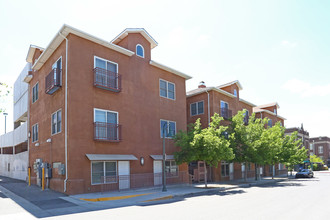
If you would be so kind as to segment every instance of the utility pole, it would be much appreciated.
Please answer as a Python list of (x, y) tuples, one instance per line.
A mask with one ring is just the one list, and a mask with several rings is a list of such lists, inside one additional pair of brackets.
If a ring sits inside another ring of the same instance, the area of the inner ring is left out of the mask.
[(5, 116), (5, 134), (6, 132), (6, 118), (8, 114), (9, 113), (5, 113), (4, 111), (3, 115)]
[(165, 151), (165, 137), (166, 133), (165, 132), (165, 128), (167, 128), (167, 121), (163, 126), (162, 130), (163, 136), (163, 159), (162, 168), (163, 172), (162, 177), (163, 187), (162, 191), (165, 192), (167, 191), (166, 184), (166, 180), (165, 165), (166, 156)]

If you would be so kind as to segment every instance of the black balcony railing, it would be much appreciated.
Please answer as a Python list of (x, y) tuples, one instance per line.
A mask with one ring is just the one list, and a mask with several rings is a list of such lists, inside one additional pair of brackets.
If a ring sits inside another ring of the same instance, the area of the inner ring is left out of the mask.
[(55, 68), (46, 76), (45, 83), (45, 90), (46, 94), (50, 94), (50, 95), (57, 91), (62, 85), (61, 82), (61, 74), (62, 70), (57, 68)]
[(94, 69), (94, 85), (99, 88), (106, 89), (115, 92), (120, 92), (121, 90), (121, 75), (117, 74), (119, 73), (112, 72), (108, 70), (97, 67), (95, 68)]
[(221, 108), (220, 110), (221, 114), (221, 118), (222, 117), (225, 119), (230, 119), (232, 116), (232, 110), (231, 110), (227, 108)]
[(100, 122), (94, 122), (94, 140), (104, 141), (117, 142), (121, 141), (121, 125), (117, 124)]

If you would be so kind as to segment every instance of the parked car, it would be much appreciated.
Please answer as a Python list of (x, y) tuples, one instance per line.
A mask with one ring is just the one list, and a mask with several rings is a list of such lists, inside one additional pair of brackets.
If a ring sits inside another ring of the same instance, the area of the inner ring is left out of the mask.
[(295, 178), (305, 177), (309, 178), (313, 178), (314, 174), (312, 170), (308, 169), (304, 169), (300, 170), (300, 171), (296, 173)]

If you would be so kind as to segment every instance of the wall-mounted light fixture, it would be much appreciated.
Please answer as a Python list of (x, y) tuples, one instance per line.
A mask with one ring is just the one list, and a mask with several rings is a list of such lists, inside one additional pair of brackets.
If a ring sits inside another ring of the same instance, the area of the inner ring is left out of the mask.
[(40, 145), (39, 142), (34, 144), (36, 145), (34, 146), (38, 147)]
[(32, 137), (31, 136), (31, 132), (29, 130), (28, 134), (28, 138)]
[(140, 157), (140, 163), (143, 167), (145, 160), (144, 162), (144, 157)]
[(52, 141), (52, 139), (50, 138), (46, 140), (47, 143), (51, 143)]

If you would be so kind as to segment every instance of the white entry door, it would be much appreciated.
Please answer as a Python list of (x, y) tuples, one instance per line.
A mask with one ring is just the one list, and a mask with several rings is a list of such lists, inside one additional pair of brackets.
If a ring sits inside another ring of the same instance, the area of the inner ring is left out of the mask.
[(162, 183), (162, 161), (160, 160), (154, 160), (153, 168), (154, 172), (154, 184), (155, 186), (163, 184)]
[(126, 189), (130, 188), (130, 172), (129, 161), (118, 161), (118, 167), (119, 185), (119, 189)]
[(233, 180), (234, 178), (234, 163), (230, 163), (229, 166), (229, 172), (230, 180)]

